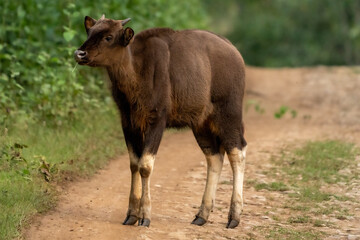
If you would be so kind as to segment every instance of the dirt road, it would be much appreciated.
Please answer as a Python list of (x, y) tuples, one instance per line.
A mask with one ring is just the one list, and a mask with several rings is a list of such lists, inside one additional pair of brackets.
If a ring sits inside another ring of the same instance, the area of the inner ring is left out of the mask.
[[(286, 145), (299, 143), (309, 140), (333, 138), (342, 139), (360, 144), (360, 125), (359, 110), (360, 97), (356, 92), (360, 86), (360, 76), (356, 69), (338, 68), (292, 69), (274, 70), (250, 68), (248, 72), (247, 102), (258, 102), (265, 111), (262, 115), (251, 105), (247, 110), (245, 119), (246, 129), (246, 138), (249, 144), (247, 158), (244, 199), (244, 211), (239, 227), (231, 230), (225, 228), (231, 195), (231, 169), (226, 158), (218, 189), (214, 210), (205, 226), (199, 227), (190, 224), (199, 207), (205, 183), (206, 171), (205, 158), (196, 143), (191, 131), (182, 131), (177, 133), (165, 134), (160, 147), (151, 181), (152, 199), (152, 219), (150, 228), (122, 225), (127, 209), (130, 178), (128, 155), (121, 156), (115, 160), (89, 180), (81, 180), (69, 185), (63, 189), (58, 206), (52, 211), (43, 216), (38, 216), (24, 235), (26, 239), (240, 239), (265, 239), (264, 233), (256, 230), (258, 226), (271, 226), (276, 221), (268, 217), (268, 213), (272, 211), (281, 215), (290, 214), (277, 208), (285, 198), (284, 194), (264, 191), (256, 191), (249, 180), (266, 181), (267, 177), (262, 173), (273, 170), (270, 158)], [(321, 228), (331, 239), (360, 239), (360, 210), (353, 217), (342, 221), (336, 221), (336, 227)], [(297, 116), (294, 120), (287, 114), (281, 120), (273, 118), (273, 112), (283, 104), (297, 110)], [(355, 185), (352, 193), (360, 198), (360, 185)], [(305, 229), (301, 225), (298, 229)]]

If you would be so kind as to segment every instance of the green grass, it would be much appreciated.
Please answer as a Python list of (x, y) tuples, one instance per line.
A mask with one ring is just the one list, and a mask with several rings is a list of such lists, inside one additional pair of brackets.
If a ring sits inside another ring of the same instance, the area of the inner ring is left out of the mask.
[(302, 202), (310, 202), (314, 203), (318, 202), (329, 201), (331, 198), (332, 194), (320, 191), (316, 186), (310, 186), (303, 186), (301, 187), (299, 192), (291, 194), (288, 195), (291, 197), (293, 197)]
[(255, 189), (257, 190), (266, 189), (270, 191), (285, 191), (289, 190), (289, 187), (285, 184), (282, 182), (273, 182), (268, 184), (266, 183), (260, 183), (255, 185)]
[(349, 176), (343, 175), (339, 171), (347, 167), (351, 167), (358, 151), (354, 146), (354, 144), (335, 140), (329, 140), (325, 141), (309, 142), (308, 143), (294, 151), (292, 156), (285, 156), (289, 159), (286, 158), (287, 166), (283, 169), (291, 175), (300, 175), (303, 182), (314, 181), (322, 181), (328, 183), (335, 183), (341, 180), (350, 180)]
[(288, 208), (295, 211), (299, 211), (303, 212), (308, 211), (311, 209), (310, 206), (303, 205), (301, 204), (296, 204), (296, 203), (292, 201), (288, 203), (283, 206), (284, 208)]
[(317, 220), (314, 221), (313, 224), (314, 227), (328, 227), (332, 226), (332, 223), (328, 222), (330, 221), (325, 221), (317, 219)]
[(288, 220), (289, 223), (308, 223), (312, 221), (310, 217), (305, 215), (303, 216), (290, 217)]
[[(350, 210), (338, 202), (351, 201), (357, 201), (349, 196), (340, 195), (342, 191), (338, 192), (331, 192), (327, 189), (337, 189), (337, 187), (330, 187), (341, 181), (348, 184), (359, 177), (359, 173), (356, 170), (356, 157), (360, 152), (353, 144), (334, 140), (327, 140), (325, 141), (312, 141), (294, 149), (285, 149), (280, 157), (272, 157), (273, 161), (277, 167), (266, 175), (271, 179), (276, 181), (268, 183), (252, 183), (256, 190), (265, 189), (269, 191), (288, 191), (283, 194), (288, 197), (285, 204), (281, 207), (288, 209), (290, 217), (285, 221), (278, 221), (290, 227), (265, 227), (266, 233), (266, 237), (272, 239), (321, 239), (324, 234), (319, 232), (318, 228), (326, 226), (330, 227), (334, 225), (331, 219), (345, 220), (351, 215)], [(307, 226), (311, 231), (300, 231), (297, 229)], [(322, 215), (326, 215), (330, 220), (326, 221), (322, 220)], [(276, 216), (272, 218), (277, 220), (281, 219)], [(279, 174), (274, 175), (275, 169)]]
[(56, 198), (54, 192), (50, 186), (42, 180), (38, 179), (31, 181), (26, 181), (19, 175), (13, 172), (1, 172), (0, 177), (0, 239), (11, 239), (14, 237), (19, 235), (19, 231), (24, 224), (26, 224), (26, 220), (29, 216), (38, 212), (42, 212), (47, 210), (53, 206)]
[(320, 232), (309, 229), (300, 230), (296, 230), (289, 227), (277, 226), (267, 229), (268, 233), (265, 237), (268, 239), (276, 239), (283, 240), (281, 239), (294, 240), (311, 240), (322, 239), (323, 234)]
[(38, 124), (17, 126), (8, 130), (0, 128), (0, 239), (11, 239), (20, 235), (22, 227), (27, 224), (33, 214), (45, 211), (52, 207), (56, 201), (56, 193), (52, 183), (63, 181), (64, 177), (88, 176), (107, 163), (109, 159), (118, 154), (125, 149), (118, 113), (109, 111), (98, 114), (87, 114), (79, 121), (57, 128), (51, 128)]
[(278, 222), (282, 220), (279, 218), (281, 217), (275, 215), (271, 216), (273, 220), (278, 221)]
[(233, 184), (232, 181), (224, 180), (225, 181), (221, 181), (220, 184), (227, 185), (232, 185)]
[[(316, 141), (308, 142), (302, 146), (293, 150), (285, 152), (280, 158), (275, 160), (276, 165), (282, 166), (283, 175), (282, 175), (281, 179), (288, 182), (291, 187), (295, 192), (288, 195), (302, 202), (312, 202), (316, 203), (321, 202), (328, 201), (334, 198), (340, 201), (344, 201), (349, 200), (349, 197), (329, 193), (323, 190), (330, 184), (335, 184), (340, 181), (350, 182), (352, 179), (357, 178), (359, 174), (354, 170), (355, 158), (359, 151), (354, 145), (355, 144), (334, 140), (328, 140), (324, 141)], [(345, 175), (340, 172), (344, 169), (350, 169), (350, 174)]]

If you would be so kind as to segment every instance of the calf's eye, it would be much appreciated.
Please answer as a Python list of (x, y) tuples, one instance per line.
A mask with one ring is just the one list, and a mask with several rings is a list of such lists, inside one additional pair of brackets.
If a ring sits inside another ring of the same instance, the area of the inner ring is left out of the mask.
[(112, 36), (108, 36), (104, 39), (109, 42), (110, 41), (112, 40)]

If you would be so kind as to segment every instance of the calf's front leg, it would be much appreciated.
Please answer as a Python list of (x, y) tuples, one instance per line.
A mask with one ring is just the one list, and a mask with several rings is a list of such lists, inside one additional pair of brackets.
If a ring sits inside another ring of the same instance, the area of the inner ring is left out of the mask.
[(125, 219), (123, 223), (125, 225), (133, 225), (137, 222), (140, 215), (139, 213), (140, 205), (140, 200), (142, 193), (141, 181), (141, 177), (139, 171), (138, 162), (139, 164), (139, 159), (133, 151), (132, 147), (128, 146), (129, 157), (130, 159), (131, 181), (131, 186), (129, 198), (129, 205), (126, 218)]
[(142, 188), (140, 204), (139, 215), (140, 219), (139, 220), (139, 226), (148, 226), (150, 225), (151, 215), (151, 206), (150, 185), (150, 178), (153, 170), (155, 158), (155, 155), (154, 155), (150, 153), (144, 153), (140, 160), (139, 165), (139, 170), (141, 178), (141, 186)]
[(150, 226), (151, 214), (150, 178), (154, 167), (155, 157), (159, 147), (162, 135), (166, 125), (165, 119), (159, 120), (154, 124), (150, 125), (148, 129), (144, 131), (140, 136), (134, 137), (130, 134), (125, 134), (130, 143), (128, 146), (136, 146), (135, 153), (131, 151), (130, 157), (131, 179), (131, 188), (129, 200), (129, 208), (127, 216), (124, 223), (126, 225), (130, 225), (135, 224), (138, 219), (139, 221), (139, 226)]
[(139, 160), (137, 165), (139, 173), (141, 177), (141, 194), (139, 210), (139, 219), (138, 226), (149, 226), (151, 219), (151, 207), (150, 184), (150, 180), (152, 172), (154, 167), (155, 157), (158, 150), (164, 129), (165, 129), (166, 123), (165, 119), (159, 119), (156, 123), (152, 124), (143, 134), (142, 140), (141, 156)]

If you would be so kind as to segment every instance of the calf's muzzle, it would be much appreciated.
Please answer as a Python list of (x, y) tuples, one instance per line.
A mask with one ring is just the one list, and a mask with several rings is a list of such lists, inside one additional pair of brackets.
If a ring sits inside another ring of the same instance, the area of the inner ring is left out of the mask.
[(74, 53), (74, 57), (77, 62), (80, 63), (88, 61), (87, 54), (87, 52), (85, 51), (80, 50), (76, 50)]

